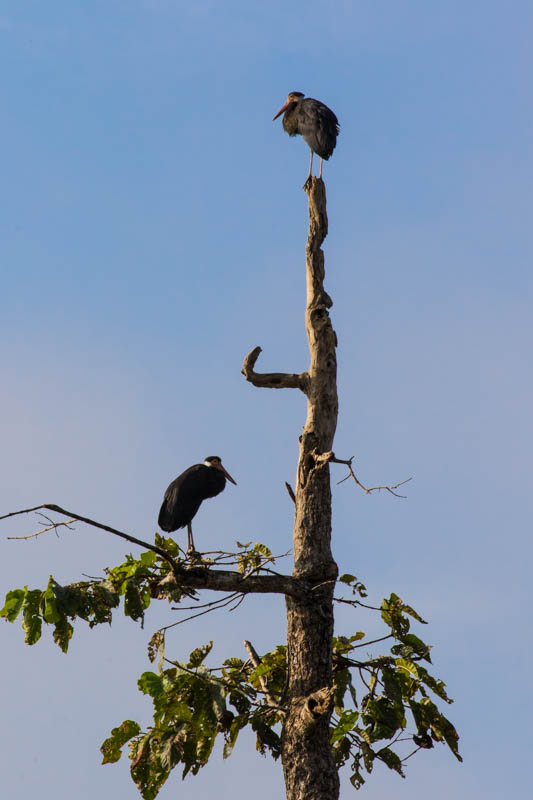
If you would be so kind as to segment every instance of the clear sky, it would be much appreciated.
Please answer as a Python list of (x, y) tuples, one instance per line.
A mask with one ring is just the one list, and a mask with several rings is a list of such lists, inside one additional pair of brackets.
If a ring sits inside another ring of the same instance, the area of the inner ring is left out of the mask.
[[(532, 485), (532, 152), (531, 43), (533, 11), (529, 2), (364, 0), (253, 3), (240, 0), (110, 0), (0, 3), (0, 80), (2, 183), (0, 198), (1, 404), (0, 513), (52, 501), (150, 540), (164, 489), (180, 471), (210, 454), (219, 454), (239, 484), (200, 510), (194, 530), (200, 549), (231, 548), (236, 539), (266, 542), (276, 553), (291, 547), (292, 507), (283, 484), (294, 479), (305, 401), (298, 392), (257, 390), (239, 375), (243, 356), (256, 344), (264, 347), (258, 370), (301, 371), (308, 366), (303, 314), (308, 148), (270, 120), (293, 89), (319, 98), (336, 111), (341, 127), (337, 150), (325, 166), (330, 232), (325, 245), (327, 284), (339, 346), (340, 419), (335, 449), (340, 458), (355, 455), (359, 477), (370, 485), (414, 476), (406, 500), (364, 495), (348, 482), (334, 488), (334, 554), (342, 570), (357, 574), (377, 602), (393, 590), (431, 622), (421, 635), (433, 645), (434, 669), (457, 702), (447, 711), (461, 733), (462, 766), (442, 746), (410, 760), (406, 782), (379, 765), (360, 796), (372, 800), (386, 796), (499, 800), (504, 796), (525, 797), (530, 786)], [(45, 636), (33, 649), (24, 645), (20, 626), (2, 625), (0, 762), (4, 795), (12, 800), (109, 797), (138, 798), (126, 760), (100, 768), (100, 742), (126, 717), (148, 724), (150, 705), (136, 688), (152, 630), (176, 618), (168, 605), (152, 606), (144, 630), (118, 615), (112, 630), (78, 628), (67, 657)], [(26, 543), (6, 540), (37, 529), (28, 517), (0, 527), (0, 590), (46, 584), (50, 573), (65, 584), (119, 562), (129, 549), (117, 538), (85, 528)], [(283, 600), (250, 598), (233, 614), (218, 613), (178, 628), (167, 646), (175, 659), (215, 637), (214, 663), (243, 652), (246, 637), (263, 653), (285, 638)], [(220, 756), (196, 778), (171, 777), (160, 798), (282, 797), (281, 766), (257, 756), (248, 738), (227, 763)], [(337, 631), (346, 634), (370, 625), (362, 615), (337, 612)], [(345, 785), (342, 798), (357, 796)]]

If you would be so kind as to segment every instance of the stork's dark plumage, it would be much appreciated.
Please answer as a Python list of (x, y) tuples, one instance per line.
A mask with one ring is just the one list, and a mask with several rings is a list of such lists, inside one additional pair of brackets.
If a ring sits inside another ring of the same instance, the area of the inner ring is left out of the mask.
[(170, 532), (187, 526), (188, 534), (188, 552), (195, 552), (191, 522), (198, 510), (203, 500), (216, 496), (224, 490), (227, 479), (236, 485), (236, 483), (223, 466), (221, 460), (218, 456), (210, 456), (201, 464), (196, 464), (188, 468), (171, 483), (165, 493), (158, 520), (159, 526), (163, 531)]
[(311, 178), (313, 152), (320, 156), (320, 179), (322, 175), (322, 169), (323, 159), (328, 160), (335, 149), (339, 128), (338, 120), (335, 114), (321, 102), (312, 98), (307, 98), (300, 92), (291, 92), (285, 104), (272, 119), (276, 120), (284, 111), (283, 128), (290, 136), (301, 135), (310, 148), (311, 152), (309, 172), (307, 180)]

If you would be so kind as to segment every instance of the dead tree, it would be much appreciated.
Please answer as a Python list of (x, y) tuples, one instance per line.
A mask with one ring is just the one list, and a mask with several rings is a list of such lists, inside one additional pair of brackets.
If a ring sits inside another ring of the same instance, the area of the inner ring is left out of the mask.
[[(421, 661), (431, 662), (429, 646), (410, 631), (410, 619), (425, 621), (393, 592), (377, 609), (389, 630), (386, 636), (360, 643), (364, 633), (346, 637), (334, 636), (333, 600), (364, 608), (365, 587), (351, 574), (340, 575), (331, 553), (332, 507), (329, 463), (347, 464), (350, 476), (365, 493), (385, 489), (393, 494), (400, 484), (365, 488), (354, 473), (351, 459), (337, 459), (332, 451), (338, 413), (336, 370), (336, 335), (328, 312), (333, 303), (324, 288), (324, 257), (321, 247), (327, 233), (326, 194), (322, 178), (311, 178), (305, 186), (309, 202), (309, 230), (306, 249), (306, 326), (310, 355), (309, 369), (301, 373), (257, 373), (254, 368), (262, 348), (257, 347), (246, 356), (242, 370), (247, 381), (260, 388), (296, 388), (307, 396), (307, 419), (301, 436), (295, 491), (286, 484), (294, 505), (294, 568), (291, 576), (272, 571), (265, 566), (276, 559), (265, 545), (203, 560), (182, 558), (176, 541), (157, 535), (154, 545), (52, 503), (5, 514), (2, 518), (43, 509), (69, 518), (68, 522), (55, 522), (45, 515), (47, 525), (31, 537), (79, 521), (118, 536), (149, 551), (106, 571), (106, 579), (93, 579), (61, 587), (51, 577), (46, 590), (17, 589), (9, 592), (0, 615), (12, 622), (21, 614), (27, 644), (38, 642), (43, 622), (54, 625), (54, 640), (66, 653), (73, 631), (72, 620), (80, 618), (92, 625), (111, 622), (112, 611), (124, 597), (124, 612), (134, 620), (142, 620), (151, 599), (167, 599), (177, 605), (205, 589), (225, 593), (222, 599), (180, 609), (195, 609), (190, 618), (239, 603), (249, 593), (277, 593), (285, 596), (287, 612), (287, 643), (260, 658), (251, 642), (244, 641), (250, 659), (226, 659), (217, 677), (202, 665), (213, 643), (195, 649), (186, 662), (169, 660), (165, 650), (165, 634), (170, 625), (155, 632), (147, 648), (151, 662), (159, 656), (158, 673), (143, 673), (138, 686), (154, 699), (154, 724), (143, 732), (137, 723), (126, 719), (101, 746), (105, 764), (119, 760), (123, 746), (129, 743), (132, 777), (144, 798), (154, 798), (176, 765), (194, 774), (209, 761), (216, 735), (225, 735), (224, 757), (230, 756), (240, 730), (249, 725), (257, 735), (258, 750), (282, 758), (287, 800), (336, 800), (339, 795), (339, 768), (351, 761), (351, 784), (359, 789), (376, 759), (403, 776), (403, 763), (419, 749), (430, 749), (435, 741), (445, 742), (459, 761), (457, 732), (428, 695), (428, 690), (449, 704), (444, 683), (432, 677)], [(389, 639), (394, 641), (389, 654), (357, 660), (356, 649)], [(367, 693), (357, 700), (350, 670), (358, 671)], [(402, 742), (416, 748), (402, 758), (390, 747)], [(334, 595), (335, 585), (351, 588), (351, 600)], [(405, 734), (409, 714), (415, 731)], [(374, 749), (383, 740), (387, 746)]]
[(301, 436), (295, 495), (294, 546), (294, 578), (306, 586), (303, 596), (287, 596), (288, 688), (288, 711), (282, 733), (282, 759), (288, 800), (333, 800), (339, 795), (339, 778), (329, 741), (329, 726), (332, 709), (332, 671), (333, 593), (338, 569), (331, 552), (331, 493), (329, 468), (338, 416), (336, 338), (329, 313), (332, 301), (324, 288), (325, 271), (322, 244), (328, 232), (325, 186), (321, 178), (312, 178), (305, 187), (309, 200), (309, 230), (306, 248), (306, 278), (307, 296), (305, 322), (310, 353), (309, 371), (299, 374), (260, 374), (253, 370), (261, 348), (256, 348), (245, 359), (243, 372), (247, 380), (259, 387), (300, 389), (307, 396), (307, 419)]

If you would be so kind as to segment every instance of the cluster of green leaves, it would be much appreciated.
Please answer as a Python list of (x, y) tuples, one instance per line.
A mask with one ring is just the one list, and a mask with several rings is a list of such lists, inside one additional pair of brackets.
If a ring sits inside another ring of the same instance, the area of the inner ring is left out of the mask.
[[(165, 632), (156, 631), (147, 650), (152, 663), (160, 655), (158, 672), (144, 672), (138, 683), (140, 690), (152, 698), (154, 708), (153, 723), (145, 732), (138, 723), (128, 719), (115, 729), (102, 746), (104, 764), (117, 761), (128, 743), (132, 777), (145, 800), (154, 798), (174, 767), (181, 766), (183, 776), (194, 774), (207, 762), (219, 733), (224, 737), (223, 757), (230, 756), (241, 730), (247, 727), (255, 733), (258, 752), (278, 758), (281, 750), (280, 732), (286, 709), (286, 647), (280, 646), (263, 656), (257, 666), (237, 658), (227, 659), (219, 670), (208, 669), (204, 663), (212, 644), (195, 649), (186, 663), (174, 661), (164, 670)], [(431, 664), (430, 647), (410, 629), (413, 620), (425, 624), (420, 615), (393, 593), (377, 608), (388, 631), (387, 635), (367, 642), (364, 632), (333, 639), (334, 712), (331, 722), (331, 743), (337, 766), (351, 765), (351, 782), (356, 789), (362, 786), (376, 759), (403, 776), (404, 762), (416, 749), (433, 747), (434, 742), (445, 742), (459, 760), (457, 732), (430, 696), (450, 704), (443, 682), (431, 676), (423, 662)], [(171, 602), (179, 602), (184, 595), (174, 580), (162, 590), (162, 581), (172, 567), (151, 550), (106, 571), (106, 578), (61, 586), (51, 577), (45, 590), (23, 588), (9, 592), (0, 615), (13, 623), (20, 614), (27, 644), (35, 644), (41, 636), (43, 622), (53, 627), (53, 638), (65, 653), (73, 633), (73, 621), (79, 617), (91, 626), (112, 622), (112, 613), (123, 597), (123, 613), (142, 624), (152, 597), (165, 597)], [(221, 554), (213, 563), (230, 558), (242, 574), (258, 571), (275, 557), (264, 545), (247, 543), (236, 554)], [(354, 576), (345, 574), (338, 581), (352, 592), (352, 599), (342, 601), (372, 609), (361, 600), (367, 597), (366, 587)], [(158, 536), (155, 543), (178, 561), (183, 553), (173, 539)], [(369, 656), (369, 647), (386, 639), (391, 645), (387, 652)], [(364, 646), (366, 658), (360, 660), (353, 655)], [(415, 750), (405, 755), (407, 741)]]
[(241, 551), (238, 555), (237, 566), (238, 572), (244, 575), (256, 572), (262, 567), (268, 563), (275, 563), (275, 558), (270, 549), (265, 545), (260, 543), (256, 543), (252, 546), (251, 541), (246, 543), (236, 542)]
[[(425, 624), (421, 616), (394, 593), (381, 603), (381, 617), (390, 630), (390, 637), (395, 642), (390, 648), (390, 655), (380, 655), (362, 660), (355, 659), (352, 654), (358, 647), (368, 647), (361, 632), (349, 637), (335, 637), (333, 646), (334, 678), (335, 690), (331, 740), (336, 762), (339, 767), (350, 762), (352, 773), (350, 779), (354, 788), (360, 788), (365, 782), (363, 771), (370, 773), (377, 758), (404, 778), (404, 763), (416, 750), (432, 748), (434, 742), (445, 742), (457, 759), (462, 760), (458, 750), (458, 735), (453, 725), (441, 712), (430, 696), (429, 691), (446, 703), (452, 703), (445, 690), (444, 682), (433, 677), (420, 661), (431, 663), (430, 647), (410, 631), (410, 618)], [(344, 582), (354, 587), (354, 593), (365, 596), (364, 589), (353, 576), (343, 576)], [(353, 681), (354, 672), (358, 673), (362, 685), (366, 691), (359, 703)], [(395, 750), (405, 751), (406, 742), (411, 743), (411, 751), (403, 756)], [(387, 746), (375, 747), (379, 742), (387, 742)]]
[(53, 626), (53, 639), (66, 654), (73, 633), (72, 621), (78, 618), (88, 622), (90, 628), (102, 623), (112, 624), (112, 610), (119, 606), (120, 598), (124, 597), (124, 614), (143, 623), (145, 611), (150, 604), (152, 587), (161, 577), (161, 570), (154, 568), (158, 557), (153, 551), (141, 553), (138, 559), (128, 556), (123, 564), (108, 570), (105, 580), (80, 581), (66, 586), (59, 585), (51, 575), (46, 590), (25, 588), (8, 591), (4, 607), (0, 611), (0, 616), (13, 623), (20, 615), (26, 643), (32, 646), (41, 638), (43, 622)]
[[(184, 593), (175, 582), (161, 591), (159, 582), (172, 570), (169, 562), (150, 550), (142, 553), (135, 559), (130, 553), (122, 564), (105, 570), (106, 579), (84, 581), (62, 586), (51, 575), (46, 589), (16, 589), (7, 593), (4, 607), (0, 611), (0, 616), (14, 623), (20, 613), (26, 643), (32, 645), (40, 639), (42, 632), (42, 624), (53, 625), (53, 639), (66, 653), (73, 634), (72, 621), (78, 618), (88, 622), (91, 628), (100, 623), (112, 623), (112, 609), (119, 606), (122, 596), (124, 614), (143, 625), (145, 611), (149, 606), (153, 595), (166, 597), (169, 602), (179, 602), (185, 594), (190, 597), (190, 591)], [(230, 554), (242, 575), (257, 571), (265, 564), (276, 560), (270, 550), (263, 544), (238, 544), (239, 550), (236, 554)], [(156, 534), (155, 543), (179, 563), (184, 555), (178, 544), (171, 538)], [(205, 559), (206, 564), (215, 563), (217, 559)]]
[(281, 718), (281, 712), (265, 704), (261, 697), (261, 676), (269, 675), (269, 687), (280, 689), (285, 679), (285, 647), (280, 647), (266, 656), (257, 668), (237, 658), (227, 659), (217, 676), (203, 664), (212, 647), (210, 643), (191, 652), (187, 663), (174, 662), (171, 668), (155, 672), (145, 672), (138, 681), (139, 689), (152, 698), (154, 708), (153, 725), (144, 733), (138, 724), (128, 719), (111, 731), (111, 735), (102, 745), (103, 763), (118, 762), (124, 746), (129, 742), (130, 769), (132, 777), (144, 800), (154, 799), (176, 765), (182, 766), (182, 777), (195, 773), (208, 762), (218, 733), (224, 736), (223, 758), (230, 757), (240, 731), (248, 725), (255, 732), (258, 751), (264, 754), (269, 753), (275, 758), (279, 758), (281, 745), (279, 735), (274, 728)]
[[(241, 730), (247, 726), (255, 733), (258, 752), (278, 758), (281, 750), (280, 730), (286, 708), (286, 649), (283, 645), (262, 656), (257, 667), (238, 658), (229, 658), (219, 670), (210, 670), (203, 663), (211, 648), (211, 644), (194, 651), (185, 665), (174, 661), (170, 669), (144, 673), (138, 687), (151, 696), (154, 704), (153, 727), (143, 733), (138, 724), (128, 720), (114, 730), (103, 745), (104, 763), (117, 761), (124, 745), (129, 742), (132, 777), (145, 800), (154, 798), (174, 767), (180, 764), (183, 778), (190, 772), (194, 774), (207, 762), (218, 734), (224, 737), (223, 758), (231, 754)], [(422, 661), (431, 663), (430, 647), (410, 631), (411, 619), (424, 623), (419, 614), (392, 593), (381, 605), (381, 616), (390, 632), (383, 638), (394, 641), (388, 653), (360, 660), (354, 659), (354, 650), (376, 643), (365, 641), (365, 634), (360, 631), (349, 637), (335, 637), (333, 643), (334, 712), (331, 723), (331, 744), (338, 768), (350, 764), (352, 785), (357, 789), (365, 783), (364, 774), (372, 771), (376, 759), (404, 777), (404, 761), (420, 748), (431, 748), (434, 742), (445, 742), (460, 761), (457, 732), (429, 696), (430, 692), (446, 703), (451, 703), (443, 682), (431, 676)], [(357, 597), (366, 597), (365, 587), (353, 576), (342, 576)], [(159, 633), (150, 644), (151, 661), (163, 648), (165, 639)], [(407, 742), (411, 751), (405, 754)]]

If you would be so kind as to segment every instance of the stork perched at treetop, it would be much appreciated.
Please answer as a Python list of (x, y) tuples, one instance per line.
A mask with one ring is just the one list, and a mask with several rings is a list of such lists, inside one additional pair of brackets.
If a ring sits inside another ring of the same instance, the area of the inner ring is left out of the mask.
[(273, 118), (275, 121), (284, 111), (283, 128), (290, 136), (301, 135), (311, 149), (309, 172), (306, 183), (311, 177), (313, 158), (314, 153), (320, 156), (320, 179), (322, 175), (323, 159), (328, 160), (335, 149), (337, 137), (339, 133), (339, 126), (337, 117), (325, 104), (312, 98), (306, 98), (302, 92), (290, 92), (287, 101)]

